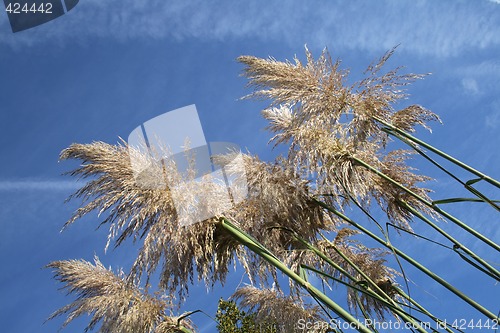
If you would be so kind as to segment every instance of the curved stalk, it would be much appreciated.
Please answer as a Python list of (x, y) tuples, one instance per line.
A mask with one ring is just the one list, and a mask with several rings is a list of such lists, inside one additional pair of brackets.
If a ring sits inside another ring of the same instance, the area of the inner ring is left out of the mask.
[(468, 183), (463, 181), (436, 161), (429, 156), (423, 151), (419, 148), (418, 148), (416, 144), (412, 142), (398, 134), (392, 133), (392, 134), (404, 143), (406, 144), (427, 160), (459, 183), (467, 190), (473, 194), (478, 197), (480, 202), (486, 202), (495, 209), (500, 212), (500, 207), (495, 203), (499, 202), (495, 200), (490, 200), (488, 197), (478, 190), (473, 187)]
[(351, 201), (354, 202), (357, 207), (371, 220), (375, 223), (384, 236), (391, 250), (400, 269), (404, 279), (404, 281), (409, 292), (409, 289), (405, 273), (400, 261), (397, 255), (392, 248), (392, 244), (389, 237), (389, 232), (386, 224), (386, 230), (384, 230), (378, 221), (368, 212), (366, 208), (361, 205), (358, 201), (349, 191), (345, 186), (336, 173), (335, 172), (335, 176), (337, 180), (342, 186), (344, 190), (347, 194)]
[[(190, 311), (185, 313), (177, 318), (177, 324), (178, 328), (181, 332), (188, 333), (193, 333), (192, 331), (185, 327), (180, 324), (180, 323), (183, 319), (188, 317), (192, 315), (193, 314), (198, 313), (200, 312), (205, 314), (206, 315), (202, 310), (193, 310), (195, 311)], [(210, 318), (213, 320), (211, 317)]]
[(440, 156), (457, 165), (482, 179), (500, 189), (500, 182), (475, 169), (464, 163), (458, 160), (427, 143), (392, 125), (379, 118), (374, 116), (372, 118), (387, 127), (390, 130), (385, 130), (382, 128), (383, 131), (389, 134), (393, 134), (390, 132), (393, 131), (401, 135), (415, 143), (426, 148)]
[(458, 247), (479, 263), (490, 272), (492, 277), (499, 281), (500, 281), (500, 272), (493, 267), (483, 259), (476, 254), (471, 250), (440, 228), (434, 223), (427, 218), (421, 213), (403, 201), (397, 201), (401, 206), (409, 211), (420, 219), (446, 238), (453, 243), (454, 248)]
[[(448, 324), (445, 322), (434, 316), (430, 313), (422, 306), (412, 298), (399, 288), (395, 287), (395, 289), (402, 297), (406, 299), (415, 306), (423, 313), (427, 315), (428, 317), (432, 319), (438, 324), (442, 326), (444, 326), (445, 330), (451, 333), (453, 333), (453, 331), (452, 330), (448, 328)], [(457, 330), (461, 332), (463, 331)]]
[[(422, 321), (413, 315), (406, 312), (396, 305), (389, 302), (376, 293), (369, 289), (364, 289), (355, 285), (352, 285), (340, 279), (334, 277), (313, 267), (305, 265), (301, 265), (302, 268), (309, 270), (319, 275), (324, 276), (330, 279), (347, 287), (362, 293), (376, 299), (392, 310), (400, 316), (403, 314), (408, 318), (412, 319), (412, 327), (413, 327), (422, 332), (427, 332), (417, 323)], [(432, 318), (437, 318), (434, 316), (430, 317), (428, 311), (424, 312), (416, 308), (411, 308)], [(399, 302), (395, 302), (399, 305), (406, 305)]]
[(375, 333), (380, 333), (376, 329), (371, 323), (371, 318), (370, 316), (364, 307), (364, 306), (359, 298), (357, 294), (355, 294), (357, 304), (362, 313), (363, 317), (365, 318), (365, 322), (368, 322), (368, 327), (370, 327), (374, 332)]
[(485, 236), (475, 230), (458, 219), (435, 205), (424, 198), (420, 196), (404, 186), (365, 162), (357, 158), (353, 157), (352, 159), (359, 164), (364, 167), (373, 172), (382, 178), (388, 181), (395, 186), (399, 188), (412, 196), (427, 206), (448, 219), (453, 222), (460, 227), (484, 242), (496, 250), (500, 252), (500, 246)]
[[(421, 332), (427, 332), (424, 330), (419, 329), (419, 326), (411, 316), (409, 317), (407, 313), (396, 304), (392, 298), (386, 293), (362, 270), (336, 247), (333, 243), (326, 239), (333, 247), (336, 252), (365, 279), (365, 281), (371, 285), (374, 289), (374, 291), (368, 289), (370, 296), (390, 306), (390, 308), (402, 318), (405, 322), (410, 323)], [(331, 260), (321, 251), (312, 245), (296, 235), (295, 238), (335, 268), (339, 270), (355, 283), (360, 283), (357, 279)]]
[[(355, 288), (349, 284), (345, 284), (349, 287), (362, 292), (391, 308), (396, 313), (406, 322), (412, 324), (412, 327), (416, 327), (421, 332), (427, 332), (421, 329), (417, 322), (414, 321), (417, 319), (406, 312), (362, 270), (330, 241), (321, 235), (346, 262), (351, 266), (363, 277), (365, 282), (370, 284), (374, 291), (369, 287), (365, 290), (360, 290), (359, 288)], [(363, 282), (360, 281), (339, 265), (332, 260), (324, 253), (312, 244), (302, 238), (292, 230), (285, 228), (278, 228), (292, 233), (295, 239), (312, 251), (331, 266), (356, 284)], [(311, 270), (319, 274), (324, 275), (337, 281), (339, 281), (328, 274), (321, 272), (320, 271), (305, 265), (301, 265), (301, 267)], [(363, 315), (365, 314), (362, 308)]]
[[(361, 282), (339, 265), (332, 260), (324, 253), (312, 244), (308, 242), (291, 230), (284, 228), (279, 228), (291, 232), (296, 240), (297, 240), (307, 248), (313, 252), (335, 269), (340, 272), (355, 283)], [(362, 270), (353, 262), (329, 240), (323, 235), (321, 235), (343, 259), (359, 273), (371, 287), (375, 289), (378, 294), (386, 298), (390, 302), (394, 303), (392, 299)]]
[(235, 239), (275, 267), (290, 278), (296, 283), (303, 288), (315, 298), (319, 300), (348, 323), (353, 324), (359, 332), (368, 333), (374, 333), (348, 312), (300, 276), (286, 266), (275, 256), (243, 231), (238, 228), (225, 218), (221, 217), (219, 220), (222, 227), (230, 233)]
[(464, 294), (459, 290), (442, 278), (430, 270), (408, 255), (379, 237), (361, 225), (352, 220), (332, 207), (312, 197), (312, 200), (322, 207), (336, 215), (363, 232), (374, 240), (382, 245), (391, 249), (398, 255), (405, 260), (437, 282), (480, 312), (490, 319), (493, 320), (500, 320), (500, 318), (484, 307)]

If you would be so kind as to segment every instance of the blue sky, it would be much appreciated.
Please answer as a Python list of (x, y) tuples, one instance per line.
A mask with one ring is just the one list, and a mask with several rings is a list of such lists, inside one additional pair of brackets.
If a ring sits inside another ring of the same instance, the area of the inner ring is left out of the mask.
[[(52, 260), (82, 258), (90, 260), (96, 252), (105, 265), (126, 267), (134, 257), (134, 247), (128, 246), (103, 254), (107, 230), (94, 231), (99, 221), (96, 216), (88, 216), (62, 233), (58, 232), (79, 202), (62, 203), (78, 184), (60, 174), (76, 166), (70, 162), (57, 163), (59, 152), (73, 142), (87, 143), (97, 140), (115, 143), (145, 121), (175, 108), (196, 103), (207, 140), (234, 142), (265, 159), (273, 155), (266, 143), (270, 137), (259, 114), (264, 103), (237, 100), (249, 92), (240, 74), (242, 67), (234, 60), (238, 55), (272, 56), (281, 60), (296, 55), (303, 60), (304, 44), (317, 56), (325, 46), (358, 78), (369, 63), (394, 46), (400, 44), (387, 67), (406, 66), (407, 71), (433, 74), (410, 88), (411, 103), (421, 104), (437, 113), (445, 125), (433, 124), (433, 134), (418, 132), (426, 140), (496, 178), (500, 178), (498, 148), (500, 144), (500, 2), (491, 0), (461, 1), (244, 1), (176, 1), (84, 0), (69, 13), (49, 23), (15, 34), (11, 32), (5, 12), (0, 14), (0, 134), (2, 161), (0, 168), (0, 319), (4, 332), (55, 332), (62, 321), (43, 322), (50, 313), (70, 300), (57, 290), (58, 285), (42, 267)], [(400, 245), (426, 262), (494, 311), (498, 311), (499, 288), (492, 281), (460, 266), (460, 261), (447, 258), (449, 254), (403, 235)], [(424, 292), (423, 301), (439, 314), (445, 307), (449, 318), (481, 318), (415, 271), (415, 293)], [(499, 243), (498, 215), (490, 209), (458, 206), (451, 210)], [(205, 308), (213, 316), (217, 298), (229, 295), (242, 276), (238, 271), (224, 288), (207, 295), (203, 288), (193, 289), (192, 302), (185, 309)], [(450, 189), (452, 185), (437, 172), (438, 181), (432, 184), (436, 191)], [(206, 317), (198, 315), (194, 319), (205, 332), (214, 331)], [(82, 331), (86, 320), (78, 320), (67, 331)], [(482, 254), (480, 243), (467, 243)], [(457, 235), (467, 242), (467, 235)], [(485, 255), (498, 260), (485, 250)]]

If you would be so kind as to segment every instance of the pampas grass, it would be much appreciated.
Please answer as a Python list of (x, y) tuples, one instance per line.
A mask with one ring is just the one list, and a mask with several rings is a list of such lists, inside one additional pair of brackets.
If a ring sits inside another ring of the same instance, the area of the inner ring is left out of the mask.
[[(305, 170), (315, 179), (318, 192), (332, 195), (335, 203), (347, 204), (344, 198), (350, 195), (358, 199), (366, 207), (370, 207), (371, 198), (375, 198), (380, 207), (386, 211), (391, 222), (410, 230), (411, 214), (403, 212), (394, 202), (393, 195), (404, 196), (394, 185), (384, 181), (359, 164), (359, 160), (375, 168), (392, 171), (400, 182), (408, 186), (426, 198), (429, 191), (418, 186), (431, 178), (416, 174), (405, 164), (408, 151), (386, 152), (386, 145), (388, 138), (375, 117), (389, 121), (405, 130), (412, 130), (416, 124), (427, 127), (426, 122), (439, 119), (435, 114), (419, 106), (411, 106), (399, 111), (394, 110), (393, 105), (407, 96), (401, 88), (424, 76), (415, 74), (399, 74), (399, 68), (380, 75), (381, 69), (393, 53), (394, 49), (387, 53), (376, 63), (367, 67), (365, 79), (347, 86), (348, 71), (340, 69), (340, 61), (333, 61), (326, 48), (316, 61), (306, 47), (306, 64), (295, 58), (293, 62), (244, 56), (237, 59), (246, 66), (243, 73), (249, 80), (249, 85), (255, 88), (254, 92), (244, 98), (265, 98), (270, 100), (271, 106), (263, 111), (263, 115), (269, 122), (268, 129), (275, 133), (271, 140), (278, 144), (288, 144), (288, 160), (293, 167)], [(407, 200), (428, 212), (431, 210), (405, 195)]]
[[(307, 305), (299, 298), (290, 297), (275, 289), (271, 288), (260, 289), (253, 286), (246, 286), (237, 289), (232, 298), (239, 301), (240, 306), (247, 309), (255, 314), (255, 321), (264, 324), (275, 324), (278, 332), (297, 332), (297, 321), (302, 320), (308, 322), (315, 322), (324, 329), (309, 331), (312, 332), (326, 332), (329, 326), (321, 315), (321, 309), (317, 306)], [(318, 323), (325, 323), (322, 325)]]
[[(118, 332), (127, 333), (147, 332), (152, 333), (172, 333), (181, 331), (177, 323), (177, 318), (169, 316), (164, 312), (172, 306), (169, 300), (148, 294), (136, 285), (128, 283), (123, 272), (114, 273), (104, 267), (96, 256), (93, 264), (83, 260), (56, 261), (49, 264), (48, 267), (54, 269), (56, 279), (62, 283), (69, 294), (76, 294), (77, 300), (53, 313), (49, 319), (64, 315), (68, 315), (63, 327), (78, 317), (87, 314), (93, 316), (85, 331), (92, 330), (99, 326), (99, 333), (114, 333)], [(182, 322), (183, 327), (192, 328), (192, 325), (188, 319)]]
[[(171, 315), (173, 308), (182, 304), (189, 295), (189, 288), (198, 278), (209, 290), (217, 283), (224, 284), (232, 267), (239, 261), (252, 285), (238, 289), (234, 295), (241, 305), (255, 312), (257, 320), (276, 323), (286, 332), (295, 331), (297, 320), (326, 321), (333, 313), (356, 327), (358, 331), (368, 333), (372, 329), (361, 324), (358, 317), (385, 319), (388, 314), (413, 326), (419, 319), (402, 305), (414, 304), (423, 315), (441, 324), (440, 320), (399, 289), (397, 279), (402, 273), (388, 266), (387, 255), (401, 257), (491, 319), (496, 318), (492, 313), (393, 245), (381, 225), (370, 213), (376, 209), (384, 212), (389, 224), (409, 232), (415, 216), (433, 228), (474, 260), (473, 266), (495, 278), (498, 271), (427, 218), (439, 219), (445, 217), (470, 232), (462, 222), (437, 207), (430, 198), (430, 190), (423, 186), (432, 179), (418, 173), (410, 165), (414, 150), (390, 150), (390, 135), (396, 133), (415, 144), (413, 137), (402, 133), (414, 132), (417, 125), (429, 129), (428, 122), (439, 121), (437, 115), (416, 104), (397, 110), (396, 103), (407, 97), (404, 87), (425, 75), (400, 74), (400, 67), (383, 73), (382, 68), (393, 53), (393, 49), (367, 68), (364, 79), (348, 85), (349, 70), (341, 69), (341, 61), (333, 61), (326, 48), (316, 61), (306, 47), (306, 60), (281, 61), (247, 56), (239, 57), (253, 92), (245, 98), (269, 99), (269, 106), (261, 112), (272, 134), (271, 141), (274, 145), (286, 145), (288, 155), (267, 163), (255, 156), (234, 151), (212, 157), (212, 162), (225, 167), (226, 176), (236, 178), (245, 175), (232, 190), (232, 201), (227, 203), (227, 186), (208, 175), (197, 178), (193, 155), (189, 160), (188, 170), (180, 171), (173, 160), (162, 159), (166, 152), (147, 153), (121, 142), (115, 145), (99, 142), (71, 145), (61, 153), (61, 160), (78, 160), (82, 164), (69, 174), (89, 181), (70, 198), (83, 200), (81, 206), (67, 222), (65, 228), (90, 212), (98, 212), (102, 224), (109, 227), (108, 245), (121, 246), (128, 240), (143, 243), (130, 271), (114, 273), (103, 266), (96, 257), (94, 264), (84, 261), (57, 261), (48, 265), (55, 270), (55, 277), (78, 299), (54, 313), (51, 318), (68, 315), (63, 326), (85, 313), (92, 315), (88, 331), (100, 325), (100, 332), (168, 332), (193, 330), (192, 324)], [(308, 282), (308, 274), (316, 274), (325, 286), (342, 285), (346, 287), (347, 311), (331, 297)], [(383, 239), (345, 215), (353, 203), (370, 218), (384, 235)], [(354, 238), (360, 231), (382, 245), (382, 249), (369, 247)], [(148, 294), (140, 286), (150, 284), (153, 277), (158, 277), (158, 291), (168, 298)], [(289, 296), (280, 288), (281, 273), (289, 278)], [(304, 304), (306, 291), (318, 303), (318, 307)], [(472, 233), (493, 247), (499, 246), (479, 234)], [(237, 155), (241, 163), (231, 164)], [(498, 182), (485, 177), (492, 185)]]

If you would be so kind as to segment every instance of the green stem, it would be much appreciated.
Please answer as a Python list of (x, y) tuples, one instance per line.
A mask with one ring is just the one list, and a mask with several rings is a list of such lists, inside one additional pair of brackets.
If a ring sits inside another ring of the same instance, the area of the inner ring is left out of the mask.
[(450, 214), (438, 207), (434, 205), (426, 199), (415, 193), (398, 182), (358, 158), (352, 157), (353, 160), (369, 170), (373, 172), (382, 178), (388, 181), (394, 185), (412, 196), (427, 206), (450, 220), (463, 229), (467, 231), (490, 246), (496, 250), (500, 252), (500, 246), (488, 238)]
[[(351, 260), (330, 241), (323, 236), (324, 239), (329, 242), (329, 243), (338, 254), (364, 278), (378, 293), (392, 303), (392, 299), (362, 270)], [(351, 276), (350, 278), (354, 281), (356, 282), (355, 278)]]
[(265, 260), (278, 269), (311, 294), (311, 295), (319, 300), (343, 319), (347, 322), (354, 325), (359, 332), (368, 333), (373, 333), (373, 332), (356, 319), (356, 318), (304, 279), (284, 265), (279, 259), (250, 237), (243, 231), (232, 224), (230, 221), (221, 216), (220, 220), (221, 226), (229, 232), (235, 239)]
[[(361, 291), (364, 293), (384, 304), (390, 308), (406, 322), (412, 324), (412, 327), (416, 327), (421, 333), (426, 333), (426, 331), (421, 328), (413, 317), (408, 314), (397, 304), (367, 275), (351, 260), (331, 242), (322, 235), (322, 236), (344, 260), (356, 270), (376, 291), (372, 290), (369, 286), (366, 291)], [(294, 237), (298, 241), (317, 255), (335, 269), (340, 272), (353, 282), (357, 284), (361, 282), (347, 271), (328, 257), (328, 256), (312, 244), (305, 240), (292, 230), (287, 228), (278, 228), (290, 232)], [(313, 269), (317, 274), (320, 271)], [(336, 280), (335, 278), (323, 273), (324, 274)], [(359, 291), (359, 289), (355, 288), (354, 289)], [(349, 287), (353, 288), (352, 286), (348, 285)], [(306, 268), (310, 269), (312, 268), (308, 267)]]
[(419, 145), (424, 147), (453, 163), (468, 171), (500, 189), (500, 182), (484, 174), (464, 163), (458, 160), (421, 140), (394, 126), (377, 117), (372, 117), (374, 119), (390, 129), (389, 131), (385, 131), (392, 135), (391, 130), (418, 144)]
[[(351, 280), (356, 283), (361, 282), (352, 275), (346, 270), (332, 260), (324, 253), (312, 244), (308, 242), (291, 230), (285, 229), (286, 230), (292, 232), (295, 239), (305, 246), (334, 268)], [(351, 260), (341, 251), (332, 242), (322, 235), (321, 235), (343, 259), (359, 273), (379, 294), (379, 295), (384, 297), (395, 305), (392, 299), (365, 273)]]
[(465, 252), (489, 271), (496, 277), (496, 280), (500, 280), (500, 272), (493, 267), (483, 259), (477, 255), (457, 240), (440, 228), (434, 223), (428, 219), (422, 214), (414, 208), (409, 205), (403, 201), (397, 201), (401, 206), (406, 209), (433, 228), (435, 230), (446, 238), (454, 244), (454, 248), (459, 248)]
[(436, 317), (429, 312), (422, 306), (402, 290), (396, 287), (395, 286), (395, 290), (404, 298), (414, 305), (423, 313), (440, 325), (444, 326), (444, 327), (448, 332), (453, 333), (453, 332), (450, 328), (449, 330), (447, 323)]
[(442, 278), (402, 251), (382, 239), (361, 225), (352, 220), (332, 207), (312, 197), (312, 200), (322, 207), (326, 209), (360, 230), (373, 239), (384, 246), (391, 249), (399, 256), (440, 284), (484, 315), (492, 320), (499, 320), (499, 318), (481, 305), (464, 294), (459, 290)]
[[(309, 249), (333, 267), (355, 283), (360, 282), (352, 275), (338, 264), (334, 262), (320, 250), (300, 237), (294, 233), (294, 237)], [(350, 265), (366, 280), (366, 282), (370, 283), (373, 288), (382, 296), (386, 298), (390, 303), (392, 300), (373, 280), (362, 271), (359, 267), (346, 256), (331, 242), (323, 236), (324, 239), (329, 242), (333, 249)]]
[[(367, 281), (375, 290), (374, 294), (378, 296), (377, 299), (382, 299), (393, 306), (392, 308), (405, 322), (413, 324), (413, 327), (416, 327), (418, 331), (423, 332), (427, 332), (421, 328), (419, 324), (413, 318), (408, 316), (394, 301), (390, 296), (386, 293), (362, 270), (330, 241), (326, 239), (333, 247), (333, 249)], [(350, 278), (355, 282), (358, 280), (351, 276)]]
[[(398, 315), (405, 320), (405, 322), (411, 322), (413, 327), (422, 332), (426, 332), (418, 323), (418, 322), (422, 323), (422, 321), (416, 317), (404, 311), (399, 305), (405, 305), (400, 303), (394, 304), (394, 302), (389, 302), (371, 289), (365, 289), (348, 283), (319, 270), (305, 265), (300, 266), (315, 273), (319, 275), (324, 276), (331, 279), (336, 282), (341, 284), (349, 288), (362, 293), (371, 297), (375, 299), (382, 304), (391, 309), (394, 313)], [(429, 312), (425, 313), (417, 309), (414, 309), (428, 316)], [(406, 320), (403, 318), (407, 318), (409, 320)]]
[(193, 333), (192, 331), (185, 327), (180, 324), (180, 323), (183, 319), (188, 317), (192, 315), (193, 314), (201, 312), (204, 313), (202, 310), (193, 310), (195, 311), (190, 311), (183, 314), (177, 318), (177, 322), (178, 330), (182, 332), (189, 333)]
[(379, 333), (377, 329), (371, 324), (372, 320), (372, 319), (364, 307), (364, 306), (359, 298), (358, 294), (355, 294), (356, 302), (363, 315), (364, 319), (365, 317), (365, 322), (366, 322), (370, 323), (368, 325), (375, 333)]
[(392, 135), (396, 137), (404, 143), (411, 147), (414, 150), (431, 163), (444, 172), (453, 179), (462, 185), (467, 190), (475, 195), (482, 200), (479, 201), (488, 203), (491, 206), (498, 211), (500, 211), (500, 207), (495, 203), (495, 200), (491, 200), (485, 195), (468, 184), (456, 176), (425, 153), (425, 152), (418, 148), (416, 144), (412, 142), (398, 134), (392, 133)]

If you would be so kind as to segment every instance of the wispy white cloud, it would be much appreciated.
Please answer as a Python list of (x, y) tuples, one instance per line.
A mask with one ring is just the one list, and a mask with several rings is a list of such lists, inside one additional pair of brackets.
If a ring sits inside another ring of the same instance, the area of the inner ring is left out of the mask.
[[(452, 73), (452, 77), (459, 79), (463, 90), (466, 94), (479, 99), (472, 100), (479, 103), (476, 112), (476, 116), (484, 119), (484, 123), (485, 128), (495, 130), (500, 127), (500, 100), (498, 97), (498, 79), (500, 76), (500, 61), (493, 61), (489, 60), (480, 62), (465, 66), (459, 67)], [(494, 139), (499, 138), (496, 135)]]
[(495, 61), (487, 60), (482, 62), (467, 66), (462, 67), (457, 69), (458, 75), (481, 77), (479, 76), (500, 76), (500, 61)]
[(480, 90), (477, 81), (473, 78), (463, 78), (461, 82), (462, 84), (463, 89), (464, 87), (465, 92), (471, 95), (476, 95), (480, 94)]
[(491, 9), (487, 1), (481, 2), (431, 1), (427, 0), (411, 1), (379, 1), (375, 2), (357, 1), (328, 1), (318, 2), (296, 1), (238, 2), (226, 0), (214, 2), (200, 1), (172, 1), (154, 0), (143, 2), (128, 0), (84, 0), (67, 15), (47, 24), (16, 34), (11, 34), (5, 20), (0, 23), (0, 31), (5, 31), (0, 37), (0, 43), (18, 46), (45, 43), (50, 39), (62, 43), (68, 40), (80, 39), (85, 41), (88, 37), (113, 38), (125, 41), (132, 38), (172, 38), (176, 39), (197, 38), (208, 40), (219, 40), (239, 38), (252, 38), (285, 41), (295, 44), (313, 43), (319, 46), (327, 45), (332, 48), (357, 49), (381, 52), (402, 42), (402, 49), (423, 55), (440, 56), (456, 55), (463, 51), (500, 45), (500, 25), (497, 13)]
[(489, 114), (485, 116), (485, 123), (486, 127), (495, 130), (500, 127), (500, 100), (497, 100), (492, 103)]
[(32, 180), (27, 179), (23, 180), (0, 180), (0, 191), (58, 191), (75, 190), (82, 186), (81, 184), (75, 181), (48, 180)]

